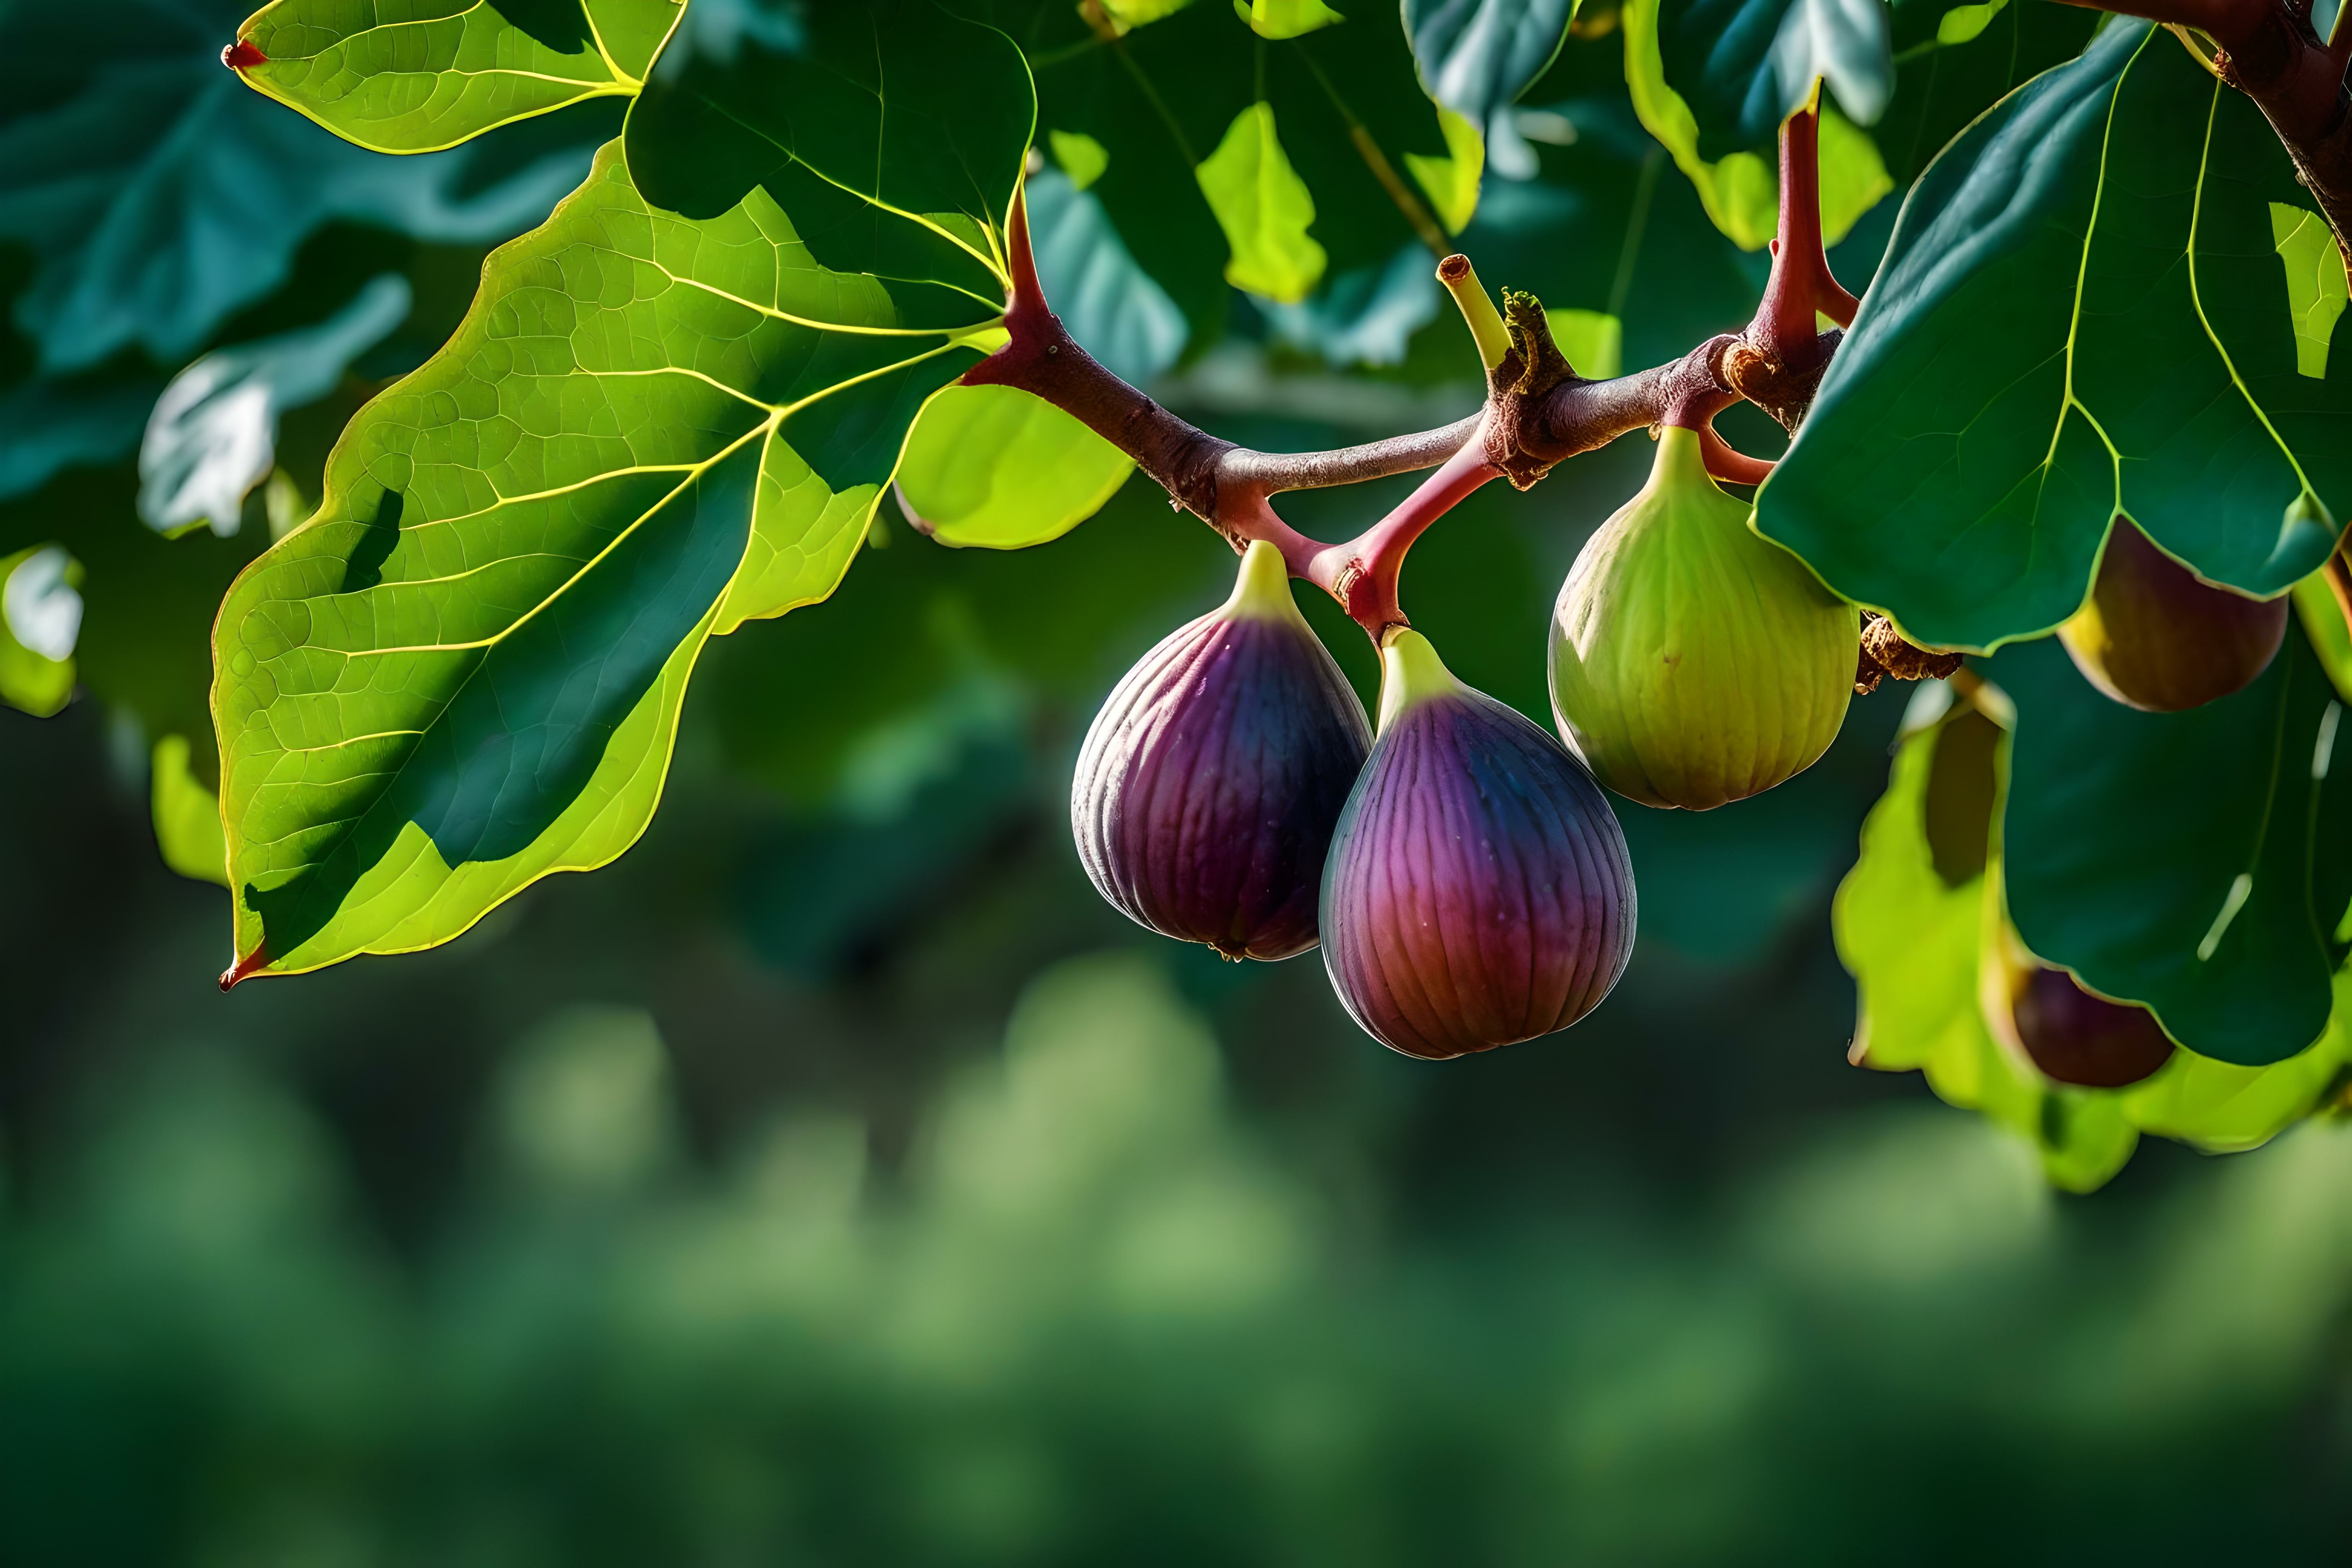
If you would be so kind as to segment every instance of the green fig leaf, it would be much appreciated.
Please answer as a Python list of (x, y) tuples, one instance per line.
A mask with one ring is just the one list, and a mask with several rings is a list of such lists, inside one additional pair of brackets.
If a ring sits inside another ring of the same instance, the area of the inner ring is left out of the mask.
[[(1900, 742), (1888, 788), (1864, 823), (1859, 860), (1839, 886), (1832, 911), (1838, 954), (1856, 981), (1859, 1014), (1852, 1060), (1882, 1070), (1920, 1070), (1937, 1094), (1953, 1106), (1978, 1110), (2035, 1146), (2049, 1181), (2068, 1191), (2088, 1192), (2105, 1184), (2129, 1158), (2137, 1138), (2114, 1094), (2051, 1084), (2006, 1048), (1987, 1026), (1979, 1000), (1979, 965), (1988, 918), (1998, 920), (1997, 860), (1985, 852), (1995, 821), (2008, 742), (1983, 716), (1966, 707)], [(1974, 839), (1975, 854), (1958, 862), (1940, 839)]]
[(68, 440), (76, 460), (110, 459), (137, 441), (139, 420), (121, 418), (149, 375), (141, 353), (168, 374), (210, 342), (227, 320), (286, 286), (305, 242), (331, 222), (369, 225), (440, 244), (482, 245), (507, 239), (535, 224), (584, 176), (596, 133), (560, 122), (464, 150), (415, 159), (385, 159), (338, 140), (246, 88), (219, 61), (226, 24), (203, 0), (75, 0), (74, 4), (0, 8), (0, 238), (28, 249), (34, 272), (15, 302), (15, 319), (38, 350), (41, 376), (33, 416), (0, 415), (0, 495), (31, 489), (61, 463), (44, 447)]
[(686, 0), (425, 0), (404, 5), (356, 4), (351, 0), (273, 0), (240, 26), (238, 37), (268, 58), (239, 70), (247, 84), (360, 146), (384, 153), (412, 153), (451, 148), (497, 127), (596, 97), (631, 97), (638, 91), (656, 53), (684, 14)]
[(1554, 62), (1576, 17), (1580, 0), (1475, 0), (1469, 5), (1437, 0), (1404, 0), (1403, 25), (1422, 82), (1431, 96), (1486, 140), (1500, 141), (1520, 159), (1528, 159), (1530, 168), (1509, 168), (1509, 177), (1519, 178), (1532, 172), (1532, 161), (1508, 117), (1512, 105)]
[(1195, 170), (1199, 184), (1225, 235), (1231, 252), (1224, 276), (1234, 286), (1281, 304), (1302, 301), (1324, 275), (1328, 254), (1307, 232), (1315, 220), (1314, 200), (1288, 159), (1278, 138), (1272, 106), (1262, 101), (1245, 108), (1233, 121), (1217, 147)]
[(2278, 139), (2252, 100), (2217, 82), (2170, 35), (2131, 20), (2114, 21), (2081, 59), (2036, 79), (1979, 121), (1928, 170), (1908, 197), (1884, 264), (1797, 439), (1759, 496), (1758, 527), (1803, 556), (1839, 592), (1892, 616), (1907, 638), (1926, 646), (1983, 650), (2053, 627), (2082, 604), (2108, 520), (2119, 511), (2204, 576), (2263, 596), (2282, 591), (2321, 563), (2335, 540), (2323, 517), (2352, 505), (2352, 374), (2338, 360), (2326, 382), (2300, 374), (2296, 327), (2269, 210), (2301, 189)]
[(192, 749), (186, 736), (173, 734), (157, 741), (152, 755), (152, 818), (161, 857), (171, 869), (181, 876), (224, 885), (227, 882), (227, 854), (217, 795), (195, 779), (190, 766)]
[(2059, 5), (1992, 3), (1948, 7), (1941, 0), (1899, 0), (1891, 9), (1897, 87), (1891, 104), (1871, 132), (1897, 186), (1908, 187), (1938, 152), (1979, 115), (2019, 85), (2080, 55), (2102, 18), (2096, 10)]
[(1132, 460), (1069, 414), (1023, 390), (1002, 386), (947, 386), (932, 396), (912, 427), (898, 478), (900, 499), (911, 522), (944, 544), (1018, 550), (1056, 539), (1099, 510), (1122, 485), (1133, 468)]
[[(995, 16), (1027, 53), (1036, 81), (1041, 125), (1092, 138), (1108, 154), (1107, 167), (1087, 188), (1136, 261), (1184, 314), (1195, 349), (1220, 335), (1234, 296), (1225, 270), (1236, 251), (1194, 172), (1215, 153), (1237, 120), (1261, 100), (1269, 106), (1283, 155), (1313, 211), (1311, 241), (1325, 256), (1318, 275), (1331, 279), (1388, 263), (1402, 246), (1433, 237), (1475, 195), (1463, 185), (1460, 132), (1450, 140), (1415, 71), (1414, 55), (1394, 14), (1350, 13), (1349, 21), (1282, 40), (1256, 38), (1226, 4), (1198, 5), (1125, 35), (1114, 47), (1095, 36), (1068, 0), (1000, 0)], [(1443, 163), (1442, 200), (1422, 187), (1412, 170)], [(1433, 227), (1424, 234), (1407, 216), (1399, 194)]]
[(2010, 913), (2025, 945), (2046, 963), (2066, 967), (2095, 992), (2147, 1005), (2179, 1043), (2217, 1061), (2258, 1067), (2303, 1053), (2328, 1027), (2332, 977), (2343, 954), (2336, 930), (2352, 900), (2352, 786), (2334, 753), (2342, 706), (2305, 637), (2293, 626), (2269, 670), (2242, 691), (2183, 713), (2142, 713), (2104, 698), (2081, 676), (2054, 638), (2006, 649), (1989, 669), (2017, 706), (2016, 731), (2004, 822)]
[(1081, 132), (1056, 131), (1048, 132), (1048, 140), (1055, 160), (1067, 178), (1074, 190), (1083, 192), (1103, 174), (1108, 164), (1108, 153), (1098, 141)]
[[(492, 254), (472, 310), (448, 346), (361, 412), (330, 458), (320, 512), (241, 574), (216, 623), (215, 706), (240, 975), (309, 970), (362, 952), (405, 952), (446, 941), (540, 876), (604, 864), (635, 841), (657, 802), (686, 683), (707, 637), (826, 597), (847, 567), (922, 402), (971, 362), (998, 309), (961, 284), (995, 235), (953, 215), (912, 218), (883, 198), (927, 172), (867, 155), (885, 175), (859, 233), (830, 243), (836, 255), (950, 258), (955, 279), (827, 268), (764, 186), (707, 219), (661, 210), (637, 193), (617, 142), (599, 151), (590, 179), (541, 228)], [(1020, 171), (1016, 142), (987, 185), (973, 163), (973, 201), (999, 212)], [(979, 158), (978, 135), (940, 159)]]
[(1265, 38), (1278, 40), (1292, 38), (1347, 20), (1343, 16), (1317, 0), (1234, 0), (1236, 13), (1256, 35)]
[(1656, 28), (1663, 79), (1689, 107), (1695, 126), (1696, 155), (1708, 161), (1774, 146), (1780, 121), (1806, 104), (1820, 79), (1850, 119), (1866, 127), (1878, 121), (1895, 88), (1887, 5), (1881, 0), (1657, 0)]
[[(1666, 79), (1661, 54), (1659, 0), (1629, 0), (1621, 14), (1625, 35), (1625, 74), (1634, 107), (1643, 125), (1666, 148), (1696, 191), (1717, 227), (1744, 250), (1760, 250), (1772, 241), (1778, 224), (1777, 153), (1773, 152), (1779, 116), (1767, 128), (1761, 151), (1737, 148), (1710, 158), (1701, 152), (1701, 126), (1692, 108)], [(1821, 199), (1824, 238), (1833, 246), (1893, 185), (1874, 142), (1824, 104), (1821, 142)]]
[(2147, 1081), (2120, 1091), (2126, 1116), (2142, 1131), (2189, 1142), (2209, 1152), (2240, 1152), (2258, 1146), (2316, 1110), (2340, 1091), (2352, 1050), (2352, 971), (2339, 970), (2333, 979), (2333, 1008), (2326, 1031), (2317, 1042), (2301, 1053), (2269, 1066), (2249, 1067), (2214, 1060), (2188, 1050), (2177, 1051), (2169, 1063)]
[(61, 710), (71, 698), (77, 678), (73, 655), (82, 623), (82, 565), (58, 545), (46, 543), (0, 558), (0, 701), (35, 717), (47, 718)]
[(1450, 152), (1444, 157), (1408, 153), (1404, 159), (1407, 168), (1431, 205), (1437, 220), (1448, 235), (1458, 235), (1475, 214), (1486, 159), (1485, 141), (1475, 123), (1453, 110), (1441, 109), (1439, 121)]

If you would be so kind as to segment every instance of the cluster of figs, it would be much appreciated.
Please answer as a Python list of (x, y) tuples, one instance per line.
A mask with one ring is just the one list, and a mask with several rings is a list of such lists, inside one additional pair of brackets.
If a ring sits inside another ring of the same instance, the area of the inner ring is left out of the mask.
[[(1706, 810), (1769, 790), (1814, 763), (1835, 738), (1856, 687), (1861, 613), (1749, 524), (1751, 510), (1708, 476), (1696, 431), (1663, 428), (1647, 483), (1586, 542), (1559, 593), (1549, 627), (1549, 689), (1557, 735), (1452, 676), (1425, 636), (1400, 626), (1382, 634), (1376, 725), (1296, 605), (1281, 552), (1263, 541), (1247, 546), (1231, 597), (1157, 644), (1117, 685), (1085, 737), (1072, 787), (1072, 825), (1080, 859), (1101, 895), (1140, 925), (1236, 959), (1288, 959), (1320, 944), (1331, 985), (1363, 1029), (1400, 1053), (1444, 1059), (1565, 1029), (1600, 1005), (1622, 973), (1633, 947), (1638, 898), (1625, 837), (1601, 786), (1648, 806)], [(2093, 597), (2065, 633), (2066, 647), (2101, 690), (2137, 706), (2171, 710), (2224, 696), (2257, 677), (2281, 643), (2286, 609), (2207, 586), (2118, 519)], [(2063, 972), (2027, 964), (2012, 994), (2014, 1021), (2037, 1062), (2067, 1082), (2107, 1079), (2168, 1043), (2147, 1011), (2091, 995)]]

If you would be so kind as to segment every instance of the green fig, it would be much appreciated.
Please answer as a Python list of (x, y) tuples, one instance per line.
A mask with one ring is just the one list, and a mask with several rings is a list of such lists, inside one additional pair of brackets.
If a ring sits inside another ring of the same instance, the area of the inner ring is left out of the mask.
[(2060, 640), (2083, 675), (2106, 697), (2139, 710), (2163, 712), (2184, 711), (2244, 689), (2264, 671), (2282, 645), (2290, 607), (2286, 596), (2260, 601), (2207, 583), (2157, 547), (2128, 518), (2118, 516), (2111, 527), (2090, 595), (2080, 610), (2059, 628)]
[(1798, 557), (1749, 528), (1750, 507), (1722, 491), (1706, 472), (1696, 431), (1672, 426), (1662, 431), (1649, 482), (1585, 543), (1559, 596), (1549, 634), (1552, 707), (1563, 735), (1600, 781), (1621, 795), (1654, 806), (1707, 809), (1766, 791), (1811, 764), (1835, 737), (1853, 693), (1859, 633), (1858, 610), (1825, 588)]

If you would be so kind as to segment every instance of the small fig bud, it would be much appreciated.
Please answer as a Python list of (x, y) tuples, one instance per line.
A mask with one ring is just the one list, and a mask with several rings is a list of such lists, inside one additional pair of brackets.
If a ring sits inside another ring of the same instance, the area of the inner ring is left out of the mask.
[(1558, 598), (1550, 632), (1550, 695), (1561, 733), (1604, 785), (1643, 805), (1705, 810), (1769, 789), (1815, 762), (1839, 731), (1857, 678), (1858, 611), (1826, 589), (1797, 557), (1749, 528), (1750, 508), (1721, 490), (1706, 470), (1696, 431), (1671, 426), (1662, 431), (1650, 479), (1582, 548)]
[(1631, 957), (1637, 899), (1624, 837), (1601, 789), (1552, 736), (1515, 710), (1456, 681), (1420, 634), (1399, 629), (1385, 641), (1379, 737), (1339, 825), (1321, 890), (1325, 963), (1333, 985), (1357, 1023), (1394, 1050), (1440, 1059), (1524, 1040), (1570, 1026), (1607, 996)]
[(1167, 936), (1208, 944), (1230, 960), (1288, 958), (1317, 944), (1317, 895), (1333, 829), (1371, 742), (1362, 705), (1296, 605), (1280, 551), (1263, 541), (1248, 545), (1233, 595), (1221, 608), (1178, 629), (1148, 653), (1119, 682), (1087, 731), (1075, 774), (1070, 811), (1079, 857), (1098, 891), (1129, 918)]
[(2144, 710), (2170, 712), (2189, 710), (2242, 689), (2263, 673), (2282, 644), (2290, 611), (2286, 596), (2259, 601), (2209, 584), (2160, 550), (2127, 518), (2117, 516), (2111, 528), (2089, 599), (2059, 630), (2059, 639), (2086, 679), (2110, 699)]

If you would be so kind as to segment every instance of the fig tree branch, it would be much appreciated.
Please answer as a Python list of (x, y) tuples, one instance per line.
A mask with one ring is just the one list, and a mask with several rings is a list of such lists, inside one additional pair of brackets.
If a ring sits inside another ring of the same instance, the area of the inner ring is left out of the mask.
[[(1054, 403), (1124, 452), (1181, 507), (1205, 520), (1238, 548), (1260, 539), (1278, 545), (1293, 573), (1325, 589), (1373, 637), (1405, 622), (1396, 594), (1397, 568), (1412, 540), (1444, 510), (1498, 474), (1525, 489), (1567, 458), (1599, 447), (1628, 432), (1672, 424), (1697, 430), (1710, 471), (1731, 483), (1759, 483), (1771, 465), (1736, 452), (1711, 429), (1714, 415), (1747, 397), (1793, 430), (1834, 350), (1839, 334), (1812, 332), (1815, 312), (1850, 321), (1855, 301), (1831, 276), (1822, 249), (1818, 203), (1816, 117), (1810, 108), (1783, 125), (1780, 228), (1764, 301), (1744, 334), (1714, 338), (1670, 363), (1607, 380), (1581, 377), (1556, 346), (1542, 306), (1529, 295), (1509, 293), (1499, 314), (1465, 257), (1448, 257), (1438, 270), (1468, 320), (1489, 380), (1485, 409), (1448, 426), (1338, 450), (1287, 454), (1254, 451), (1202, 431), (1105, 368), (1075, 342), (1052, 310), (1036, 276), (1024, 198), (1016, 196), (1009, 222), (1010, 293), (1006, 345), (964, 374), (964, 384), (1013, 386)], [(1269, 498), (1283, 491), (1356, 483), (1434, 467), (1441, 470), (1393, 512), (1353, 541), (1329, 546), (1293, 531), (1273, 510)]]

